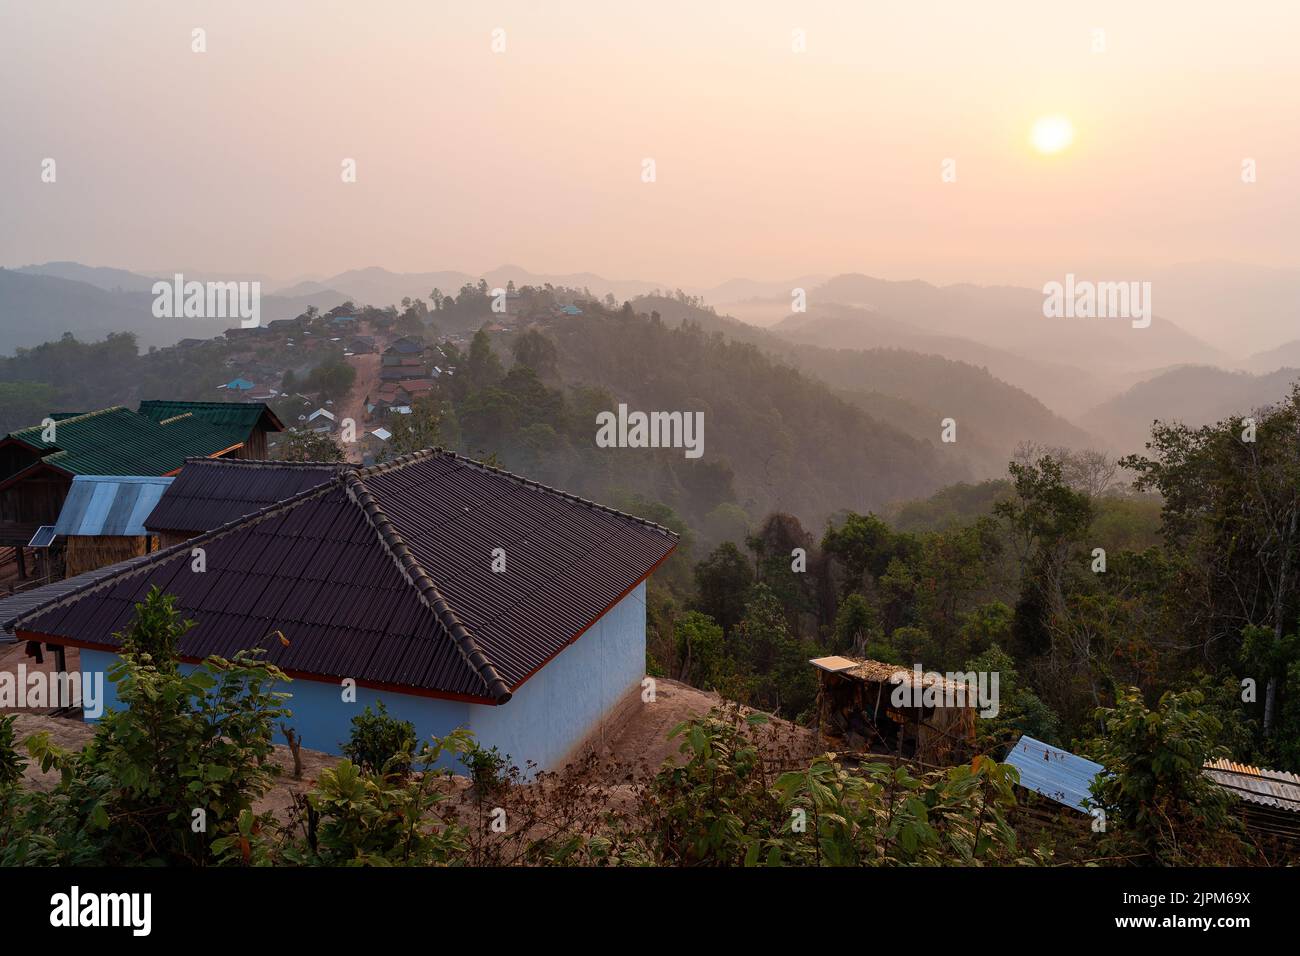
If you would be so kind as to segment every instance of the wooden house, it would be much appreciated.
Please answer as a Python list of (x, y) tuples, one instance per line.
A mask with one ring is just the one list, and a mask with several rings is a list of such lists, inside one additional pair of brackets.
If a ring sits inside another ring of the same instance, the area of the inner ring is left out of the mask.
[(145, 401), (136, 412), (120, 406), (82, 414), (55, 414), (44, 422), (0, 437), (0, 547), (14, 547), (20, 578), (27, 575), (25, 551), (40, 528), (56, 525), (74, 478), (83, 475), (107, 476), (159, 476), (175, 474), (188, 457), (265, 457), (267, 431), (279, 431), (284, 427), (266, 405), (255, 403)]

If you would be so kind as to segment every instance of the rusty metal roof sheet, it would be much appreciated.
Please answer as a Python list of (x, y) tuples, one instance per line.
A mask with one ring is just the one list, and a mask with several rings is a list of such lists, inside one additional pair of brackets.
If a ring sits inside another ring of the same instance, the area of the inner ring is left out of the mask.
[[(11, 622), (15, 630), (48, 639), (113, 649), (151, 585), (175, 595), (182, 614), (199, 622), (181, 640), (181, 655), (193, 659), (260, 647), (268, 660), (292, 674), (319, 679), (355, 678), (359, 683), (500, 703), (646, 578), (676, 546), (676, 535), (660, 526), (435, 448), (367, 470), (341, 470), (327, 482), (299, 493), (26, 611)], [(190, 556), (196, 546), (204, 550), (205, 571), (196, 573)], [(492, 569), (498, 547), (506, 570)]]
[(1238, 797), (1249, 802), (1293, 811), (1300, 812), (1300, 776), (1283, 771), (1271, 770), (1222, 759), (1206, 764), (1203, 771), (1206, 776)]

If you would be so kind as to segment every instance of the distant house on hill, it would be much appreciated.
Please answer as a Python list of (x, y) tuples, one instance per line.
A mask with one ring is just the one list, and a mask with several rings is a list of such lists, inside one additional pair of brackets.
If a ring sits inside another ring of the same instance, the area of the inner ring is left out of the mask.
[(436, 383), (430, 379), (413, 379), (411, 380), (404, 380), (397, 385), (396, 394), (397, 399), (396, 404), (409, 404), (415, 399), (423, 395), (431, 393), (436, 387)]
[[(430, 450), (362, 471), (342, 469), (326, 483), (295, 494), (214, 530), (135, 562), (70, 593), (54, 593), (5, 622), (19, 639), (80, 648), (83, 668), (99, 672), (110, 666), (137, 601), (153, 585), (175, 596), (179, 612), (198, 622), (179, 642), (186, 664), (240, 649), (256, 649), (291, 676), (291, 723), (308, 747), (337, 754), (349, 737), (352, 718), (382, 699), (392, 716), (411, 721), (422, 740), (467, 727), (482, 745), (543, 769), (559, 768), (607, 720), (624, 708), (638, 707), (645, 668), (646, 580), (676, 547), (676, 535), (659, 526), (442, 451)], [(206, 569), (194, 571), (191, 550), (205, 548)], [(355, 687), (355, 701), (340, 688)], [(117, 706), (111, 687), (106, 705)]]
[(24, 550), (40, 527), (55, 525), (74, 478), (80, 475), (125, 476), (158, 476), (174, 474), (187, 458), (197, 456), (265, 457), (266, 432), (282, 430), (283, 426), (265, 405), (248, 403), (144, 401), (136, 412), (120, 406), (87, 413), (51, 416), (52, 426), (39, 424), (13, 432), (0, 439), (0, 546), (14, 547), (21, 577), (26, 575)]
[(356, 354), (370, 354), (376, 352), (376, 344), (373, 336), (355, 336), (350, 339), (348, 346), (349, 350)]
[(338, 424), (334, 413), (322, 407), (318, 408), (307, 416), (307, 424), (308, 430), (320, 434), (327, 434), (333, 432)]
[(393, 354), (418, 356), (424, 352), (425, 346), (421, 338), (414, 336), (409, 336), (395, 339), (385, 351)]
[(241, 377), (238, 377), (217, 387), (223, 389), (238, 393), (244, 393), (251, 392), (255, 387), (254, 383)]
[(565, 305), (560, 308), (561, 314), (568, 316), (579, 316), (583, 314), (582, 309), (574, 305)]

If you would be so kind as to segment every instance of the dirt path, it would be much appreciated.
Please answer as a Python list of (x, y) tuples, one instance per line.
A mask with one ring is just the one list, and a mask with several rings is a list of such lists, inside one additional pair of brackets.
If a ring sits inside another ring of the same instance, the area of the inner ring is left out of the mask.
[[(347, 359), (356, 370), (356, 377), (353, 388), (339, 404), (339, 409), (336, 413), (341, 426), (343, 419), (350, 418), (356, 423), (356, 443), (343, 446), (347, 460), (356, 463), (362, 462), (365, 445), (364, 438), (370, 428), (365, 407), (366, 395), (375, 396), (379, 390), (382, 358), (379, 353), (355, 354)], [(363, 323), (359, 334), (374, 334), (368, 323)]]

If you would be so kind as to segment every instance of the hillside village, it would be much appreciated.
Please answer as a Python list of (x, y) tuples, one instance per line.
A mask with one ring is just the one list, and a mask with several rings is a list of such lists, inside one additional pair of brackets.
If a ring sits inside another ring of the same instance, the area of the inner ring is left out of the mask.
[[(668, 341), (752, 364), (758, 353), (644, 313), (568, 290), (464, 288), (460, 296), (403, 302), (403, 311), (345, 304), (149, 354), (220, 371), (196, 399), (155, 396), (129, 406), (50, 413), (0, 439), (0, 697), (35, 758), (55, 740), (67, 759), (141, 710), (142, 647), (173, 662), (149, 679), (250, 682), (249, 746), (273, 763), (288, 789), (262, 774), (234, 799), (282, 835), (262, 849), (275, 863), (294, 859), (294, 822), (358, 765), (402, 792), (426, 779), (457, 795), (454, 819), (427, 810), (431, 827), (474, 827), (465, 815), (488, 799), (529, 807), (513, 834), (519, 862), (570, 838), (567, 863), (602, 863), (610, 839), (631, 862), (674, 800), (684, 800), (718, 747), (740, 760), (751, 748), (766, 777), (812, 768), (840, 779), (912, 780), (881, 791), (887, 805), (913, 786), (955, 807), (947, 821), (916, 820), (921, 843), (907, 848), (854, 837), (841, 849), (859, 863), (879, 850), (892, 862), (1293, 862), (1300, 847), (1300, 776), (1236, 759), (1282, 747), (1225, 749), (1214, 737), (1235, 716), (1220, 696), (1212, 723), (1181, 725), (1213, 686), (1163, 695), (1156, 710), (1120, 686), (1095, 725), (1074, 690), (1025, 681), (1045, 652), (1026, 643), (1011, 607), (997, 599), (1017, 572), (995, 517), (1042, 536), (1025, 509), (1047, 492), (1087, 517), (1134, 512), (1142, 499), (1106, 492), (1108, 463), (1054, 450), (1012, 465), (1012, 481), (926, 506), (974, 510), (959, 524), (924, 525), (924, 510), (894, 512), (928, 530), (896, 531), (873, 514), (840, 513), (819, 540), (791, 513), (762, 514), (738, 495), (726, 465), (686, 471), (680, 457), (600, 456), (574, 403), (607, 408), (612, 394), (569, 381), (594, 339), (616, 333), (639, 343), (618, 360), (643, 369)], [(1132, 804), (1123, 767), (1147, 755), (1122, 730), (1131, 721), (1159, 721), (1196, 742), (1176, 781)], [(707, 851), (689, 841), (657, 843), (655, 863), (739, 862), (759, 851), (754, 833)], [(111, 676), (92, 701), (21, 695), (67, 673)], [(759, 789), (743, 832), (759, 832), (808, 797)], [(38, 761), (23, 760), (22, 788), (40, 802), (67, 797)], [(1180, 819), (1176, 837), (1140, 822), (1140, 805), (1157, 797)], [(799, 840), (766, 838), (773, 861), (807, 863)], [(996, 840), (965, 843), (968, 822), (988, 815)], [(1109, 679), (1154, 680), (1116, 653)], [(417, 743), (436, 742), (412, 777)], [(177, 860), (209, 852), (182, 839)], [(683, 300), (649, 300), (668, 311)]]

